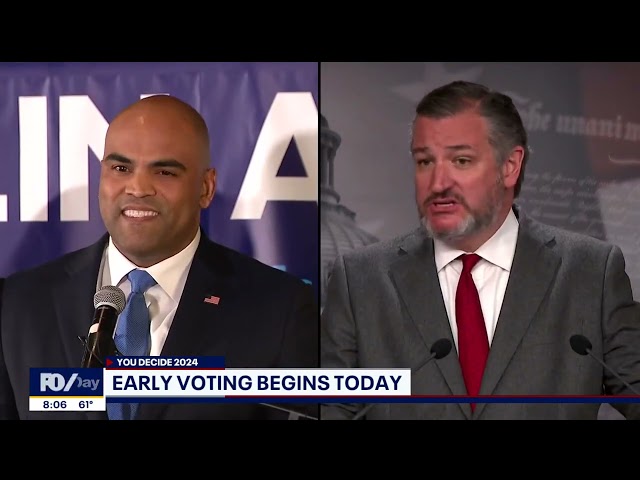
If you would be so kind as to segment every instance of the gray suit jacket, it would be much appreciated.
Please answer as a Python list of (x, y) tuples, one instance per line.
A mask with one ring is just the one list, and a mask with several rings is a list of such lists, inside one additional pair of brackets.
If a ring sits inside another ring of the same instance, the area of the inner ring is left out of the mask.
[[(631, 391), (592, 357), (579, 355), (572, 350), (569, 340), (574, 333), (586, 336), (593, 344), (592, 353), (605, 362), (636, 390), (640, 390), (640, 305), (634, 301), (621, 250), (596, 239), (541, 224), (526, 216), (515, 207), (520, 226), (514, 260), (479, 395), (633, 395)], [(381, 242), (347, 254), (337, 259), (328, 284), (326, 302), (321, 318), (321, 367), (326, 368), (403, 368), (420, 366), (429, 357), (431, 345), (439, 338), (453, 339), (435, 267), (433, 241), (420, 229), (391, 241)], [(479, 403), (472, 415), (469, 403), (434, 403), (426, 404), (392, 403), (375, 405), (367, 415), (367, 419), (597, 419), (598, 403)], [(455, 348), (443, 359), (431, 361), (412, 373), (412, 395), (467, 395)], [(364, 406), (328, 404), (321, 409), (322, 419), (347, 419)], [(615, 403), (614, 407), (628, 418), (640, 419), (640, 403)]]

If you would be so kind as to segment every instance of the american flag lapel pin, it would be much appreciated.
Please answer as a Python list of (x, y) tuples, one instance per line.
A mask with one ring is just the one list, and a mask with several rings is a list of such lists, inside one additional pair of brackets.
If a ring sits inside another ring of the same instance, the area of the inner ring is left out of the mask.
[(204, 302), (216, 305), (218, 305), (220, 301), (220, 297), (213, 295), (211, 295), (204, 298)]

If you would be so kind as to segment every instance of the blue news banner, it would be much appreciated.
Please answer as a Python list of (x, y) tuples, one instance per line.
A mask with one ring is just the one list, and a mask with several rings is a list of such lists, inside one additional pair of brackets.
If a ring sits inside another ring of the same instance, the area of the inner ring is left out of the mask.
[(289, 403), (352, 403), (356, 402), (377, 403), (621, 403), (640, 403), (640, 396), (529, 396), (507, 395), (475, 396), (411, 395), (411, 369), (294, 369), (243, 369), (225, 368), (224, 357), (107, 357), (104, 368), (30, 368), (29, 411), (106, 411), (106, 403), (128, 402), (195, 403), (257, 403), (266, 402)]

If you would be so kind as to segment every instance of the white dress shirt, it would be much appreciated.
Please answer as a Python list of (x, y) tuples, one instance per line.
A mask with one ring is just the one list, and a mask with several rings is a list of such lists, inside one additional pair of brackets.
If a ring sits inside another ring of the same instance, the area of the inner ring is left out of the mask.
[(511, 210), (502, 225), (493, 236), (474, 252), (466, 252), (452, 248), (441, 241), (434, 239), (434, 250), (436, 267), (444, 301), (457, 350), (458, 336), (455, 309), (455, 295), (462, 268), (462, 261), (456, 258), (465, 253), (477, 253), (481, 258), (471, 272), (475, 284), (478, 291), (490, 346), (492, 341), (504, 297), (515, 252), (519, 226), (517, 219)]
[(125, 257), (116, 247), (110, 238), (104, 253), (100, 272), (98, 276), (98, 289), (106, 285), (116, 285), (125, 293), (127, 299), (131, 291), (131, 285), (126, 276), (133, 269), (145, 270), (156, 280), (157, 284), (149, 288), (144, 295), (151, 318), (150, 332), (151, 336), (151, 356), (159, 356), (162, 350), (180, 300), (194, 255), (199, 243), (201, 235), (199, 228), (194, 238), (188, 246), (178, 253), (148, 268), (139, 268)]

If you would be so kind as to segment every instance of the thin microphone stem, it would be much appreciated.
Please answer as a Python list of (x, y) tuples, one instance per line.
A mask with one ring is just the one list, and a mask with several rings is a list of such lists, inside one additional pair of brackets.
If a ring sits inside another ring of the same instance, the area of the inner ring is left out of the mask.
[[(368, 413), (375, 404), (370, 403), (356, 414), (351, 420), (358, 420)], [(436, 351), (432, 353), (420, 366), (413, 370), (412, 374), (414, 374), (435, 358), (437, 355)], [(446, 354), (439, 357), (441, 358), (447, 355)]]
[(304, 414), (303, 413), (291, 410), (272, 404), (266, 403), (259, 403), (259, 405), (261, 405), (280, 410), (287, 413), (292, 414), (312, 420), (318, 420), (315, 417)]
[(365, 407), (356, 414), (352, 419), (353, 420), (358, 420), (364, 416), (375, 404), (371, 403)]
[[(105, 365), (103, 361), (95, 354), (93, 350), (89, 350), (88, 347), (88, 342), (87, 337), (79, 336), (77, 336), (78, 340), (82, 343), (85, 348), (85, 351), (89, 353), (89, 355), (93, 358), (99, 363), (102, 368), (105, 368)], [(115, 356), (122, 356), (121, 352), (116, 349), (118, 348), (115, 348)]]
[(640, 393), (636, 390), (627, 382), (620, 377), (618, 373), (617, 373), (606, 364), (594, 355), (592, 354), (590, 349), (586, 349), (587, 353), (599, 363), (608, 371), (612, 374), (626, 386), (636, 395), (640, 395)]
[(86, 337), (78, 336), (77, 338), (82, 342), (85, 349), (85, 352), (88, 352), (90, 356), (96, 360), (102, 368), (105, 366), (102, 360), (94, 353), (92, 349), (88, 349), (88, 342)]
[[(417, 373), (417, 372), (434, 359), (437, 355), (437, 353), (436, 352), (432, 352), (430, 356), (418, 367), (413, 370), (413, 374)], [(442, 358), (445, 356), (441, 356), (438, 358)]]

